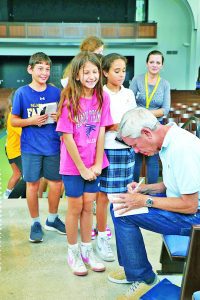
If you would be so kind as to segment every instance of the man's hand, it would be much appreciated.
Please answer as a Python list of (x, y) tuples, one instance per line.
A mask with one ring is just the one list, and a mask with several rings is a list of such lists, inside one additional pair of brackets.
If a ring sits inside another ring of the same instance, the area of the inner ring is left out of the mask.
[(144, 207), (146, 202), (147, 196), (140, 193), (136, 193), (136, 192), (133, 194), (128, 193), (124, 194), (118, 194), (116, 198), (113, 197), (110, 201), (114, 204), (118, 204), (117, 207), (114, 208), (114, 211), (118, 211), (119, 214), (122, 214), (130, 210), (139, 208)]
[(140, 186), (137, 182), (133, 182), (127, 185), (128, 193), (132, 194), (140, 192), (138, 193), (142, 193), (145, 188), (146, 184), (140, 184)]

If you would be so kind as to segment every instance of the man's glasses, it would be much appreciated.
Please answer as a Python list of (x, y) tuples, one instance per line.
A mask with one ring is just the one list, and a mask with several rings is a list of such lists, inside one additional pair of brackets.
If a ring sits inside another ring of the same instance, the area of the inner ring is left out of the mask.
[(131, 146), (129, 145), (123, 141), (123, 140), (118, 137), (116, 137), (115, 140), (120, 143), (129, 147)]

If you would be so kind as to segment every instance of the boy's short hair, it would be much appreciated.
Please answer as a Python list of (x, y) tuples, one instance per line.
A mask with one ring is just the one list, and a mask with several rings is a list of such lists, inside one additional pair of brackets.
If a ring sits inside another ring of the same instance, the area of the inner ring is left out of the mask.
[(45, 63), (51, 66), (52, 64), (52, 62), (49, 56), (42, 52), (38, 52), (36, 53), (35, 53), (31, 56), (29, 60), (29, 64), (32, 68), (37, 64), (39, 64), (43, 62), (47, 62)]

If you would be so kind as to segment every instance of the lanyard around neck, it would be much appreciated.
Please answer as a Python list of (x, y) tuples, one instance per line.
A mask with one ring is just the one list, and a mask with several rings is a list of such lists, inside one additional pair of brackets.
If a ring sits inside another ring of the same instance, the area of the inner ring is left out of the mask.
[(145, 85), (146, 101), (146, 107), (148, 110), (151, 101), (158, 87), (160, 81), (161, 79), (159, 74), (155, 85), (153, 90), (151, 94), (149, 96), (148, 85), (148, 73), (146, 73), (145, 76)]

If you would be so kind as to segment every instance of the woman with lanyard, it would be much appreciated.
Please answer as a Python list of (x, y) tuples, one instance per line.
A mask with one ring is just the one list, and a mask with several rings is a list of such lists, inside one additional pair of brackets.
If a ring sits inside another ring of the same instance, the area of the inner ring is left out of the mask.
[[(170, 91), (170, 87), (169, 82), (164, 79), (160, 77), (160, 72), (163, 66), (164, 60), (163, 54), (159, 51), (153, 49), (147, 56), (146, 62), (147, 70), (146, 74), (139, 75), (138, 77), (134, 77), (131, 82), (129, 88), (134, 92), (136, 100), (137, 106), (141, 107), (145, 107), (150, 110), (151, 110), (152, 114), (158, 118), (158, 121), (162, 123), (163, 117), (168, 114), (170, 107), (171, 102)], [(147, 170), (147, 183), (155, 183), (158, 181), (159, 171), (159, 157), (157, 153), (156, 155), (145, 157), (145, 161)], [(139, 179), (142, 165), (143, 158), (143, 154), (139, 153), (135, 153), (135, 164), (133, 180), (139, 183)]]

